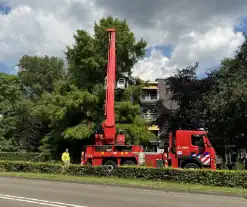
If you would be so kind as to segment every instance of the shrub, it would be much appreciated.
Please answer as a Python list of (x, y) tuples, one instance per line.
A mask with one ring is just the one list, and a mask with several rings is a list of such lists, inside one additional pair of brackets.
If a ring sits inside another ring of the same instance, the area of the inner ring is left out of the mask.
[(40, 162), (44, 162), (51, 161), (51, 156), (50, 158), (49, 154), (38, 153), (34, 153), (18, 152), (0, 152), (0, 160), (5, 160), (22, 161), (27, 161)]
[[(72, 165), (66, 170), (65, 174), (69, 175), (78, 176), (94, 176), (103, 177), (114, 176), (120, 178), (137, 179), (175, 182), (195, 184), (209, 185), (227, 187), (243, 188), (247, 188), (247, 171), (232, 171), (222, 170), (218, 171), (204, 170), (188, 170), (182, 169), (160, 168), (129, 167), (120, 167), (111, 172), (108, 171), (104, 166), (100, 167), (89, 167), (77, 165)], [(23, 172), (46, 173), (62, 173), (62, 165), (58, 164), (44, 163), (22, 162), (18, 161), (0, 161), (0, 171), (11, 172)]]

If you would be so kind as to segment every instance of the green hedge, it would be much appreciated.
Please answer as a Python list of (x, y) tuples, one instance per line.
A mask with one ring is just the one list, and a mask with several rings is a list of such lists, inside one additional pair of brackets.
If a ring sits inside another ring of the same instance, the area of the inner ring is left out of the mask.
[(51, 157), (47, 154), (40, 153), (36, 153), (14, 152), (0, 152), (0, 160), (5, 160), (22, 161), (27, 161), (40, 162), (44, 162), (51, 161)]
[[(80, 176), (96, 176), (103, 177), (114, 176), (120, 178), (127, 178), (136, 179), (168, 181), (175, 182), (197, 184), (219, 186), (241, 188), (247, 188), (247, 171), (227, 171), (223, 170), (219, 171), (203, 170), (193, 170), (162, 168), (124, 167), (120, 167), (115, 170), (109, 173), (105, 167), (83, 167), (79, 165), (72, 165), (66, 170), (65, 174), (69, 175)], [(62, 166), (58, 164), (44, 163), (20, 162), (18, 161), (0, 161), (0, 171), (11, 172), (23, 172), (46, 173), (61, 173), (62, 169)]]

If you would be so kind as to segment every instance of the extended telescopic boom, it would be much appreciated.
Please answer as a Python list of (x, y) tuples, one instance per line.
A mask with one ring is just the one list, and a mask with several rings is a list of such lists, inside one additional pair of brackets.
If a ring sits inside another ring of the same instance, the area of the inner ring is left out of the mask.
[(116, 33), (115, 29), (110, 28), (112, 29), (107, 29), (107, 30), (109, 37), (108, 59), (107, 71), (106, 84), (106, 89), (105, 110), (105, 114), (106, 118), (104, 122), (102, 123), (102, 127), (103, 131), (95, 135), (96, 145), (112, 145), (116, 144), (123, 145), (125, 144), (125, 137), (123, 133), (115, 134), (117, 133), (115, 119), (115, 93), (116, 71)]
[(107, 30), (109, 37), (108, 61), (107, 71), (106, 86), (106, 93), (105, 110), (105, 114), (106, 118), (105, 122), (102, 123), (103, 131), (104, 129), (104, 134), (105, 144), (114, 144), (115, 142), (116, 133), (115, 114), (115, 110), (114, 106), (115, 100), (115, 91), (116, 71), (116, 50), (115, 46), (116, 42), (115, 33), (115, 29), (107, 29)]
[(109, 37), (108, 59), (107, 71), (106, 84), (106, 90), (105, 109), (105, 113), (106, 119), (102, 124), (102, 132), (96, 134), (95, 137), (96, 145), (112, 145), (116, 144), (123, 145), (125, 144), (125, 137), (123, 133), (115, 134), (117, 133), (115, 119), (115, 93), (116, 71), (116, 33), (115, 29), (110, 28), (112, 29), (107, 29), (107, 30)]

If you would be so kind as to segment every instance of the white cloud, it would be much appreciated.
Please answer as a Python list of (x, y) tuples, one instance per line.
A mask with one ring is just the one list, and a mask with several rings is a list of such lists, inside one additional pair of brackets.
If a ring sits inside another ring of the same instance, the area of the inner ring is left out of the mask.
[(119, 1), (121, 0), (48, 0), (37, 1), (31, 0), (9, 0), (8, 2), (13, 9), (7, 16), (0, 15), (0, 60), (8, 64), (14, 64), (23, 54), (40, 55), (50, 55), (63, 56), (63, 51), (67, 45), (73, 44), (73, 33), (77, 29), (84, 28), (92, 32), (94, 20), (99, 20), (102, 16), (111, 15), (121, 18), (126, 18), (130, 24), (132, 29), (138, 38), (142, 37), (148, 41), (149, 46), (173, 44), (174, 51), (170, 59), (163, 57), (162, 52), (154, 48), (151, 54), (152, 56), (139, 61), (133, 69), (134, 74), (146, 79), (164, 78), (173, 73), (175, 69), (189, 65), (198, 61), (200, 64), (199, 72), (218, 64), (223, 57), (227, 56), (231, 56), (243, 40), (242, 34), (233, 32), (233, 28), (238, 21), (240, 16), (246, 15), (247, 7), (246, 0), (227, 0), (222, 3), (220, 1), (210, 0), (206, 1), (200, 0), (157, 0), (152, 2), (147, 0)]
[(36, 55), (53, 55), (61, 57), (64, 57), (64, 51), (67, 45), (70, 45), (74, 43), (73, 34), (77, 29), (82, 28), (92, 30), (95, 19), (99, 19), (101, 15), (95, 11), (94, 5), (85, 0), (45, 0), (41, 1), (25, 0), (9, 0), (9, 3), (12, 8), (11, 12), (7, 15), (0, 15), (0, 46), (1, 50), (0, 55), (0, 60), (8, 64), (16, 63), (21, 56), (25, 54)]
[(189, 36), (181, 40), (177, 45), (172, 56), (167, 65), (168, 67), (172, 67), (175, 65), (178, 67), (183, 67), (192, 63), (199, 62), (200, 66), (199, 67), (200, 73), (208, 67), (212, 67), (218, 65), (223, 58), (226, 57), (232, 56), (239, 45), (243, 42), (244, 38), (241, 33), (237, 33), (233, 32), (232, 28), (228, 27), (216, 27), (204, 33), (199, 33), (195, 32), (193, 36)]
[[(192, 32), (186, 35), (182, 35), (177, 42), (172, 55), (170, 59), (169, 58), (162, 56), (161, 50), (153, 49), (149, 58), (146, 58), (138, 62), (133, 69), (133, 74), (147, 80), (154, 80), (157, 78), (163, 78), (168, 77), (174, 73), (177, 68), (182, 68), (192, 64), (199, 61), (198, 74), (202, 74), (206, 70), (212, 67), (219, 65), (221, 60), (225, 57), (229, 57), (233, 56), (235, 51), (239, 45), (243, 42), (244, 38), (241, 33), (237, 33), (233, 32), (232, 27), (215, 27), (210, 30), (204, 33)], [(157, 55), (158, 52), (161, 55)]]
[(142, 79), (149, 80), (154, 80), (157, 78), (165, 76), (163, 75), (165, 74), (169, 76), (170, 75), (174, 72), (174, 68), (167, 68), (166, 66), (169, 62), (170, 61), (167, 57), (163, 56), (162, 51), (158, 49), (153, 48), (151, 52), (151, 53), (150, 57), (142, 59), (134, 66), (133, 71), (133, 75), (141, 77)]

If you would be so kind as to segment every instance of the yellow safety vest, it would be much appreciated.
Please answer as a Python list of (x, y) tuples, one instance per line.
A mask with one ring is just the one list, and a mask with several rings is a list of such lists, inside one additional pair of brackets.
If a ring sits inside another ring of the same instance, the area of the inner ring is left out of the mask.
[(62, 154), (62, 161), (70, 161), (70, 157), (69, 153), (65, 152)]

